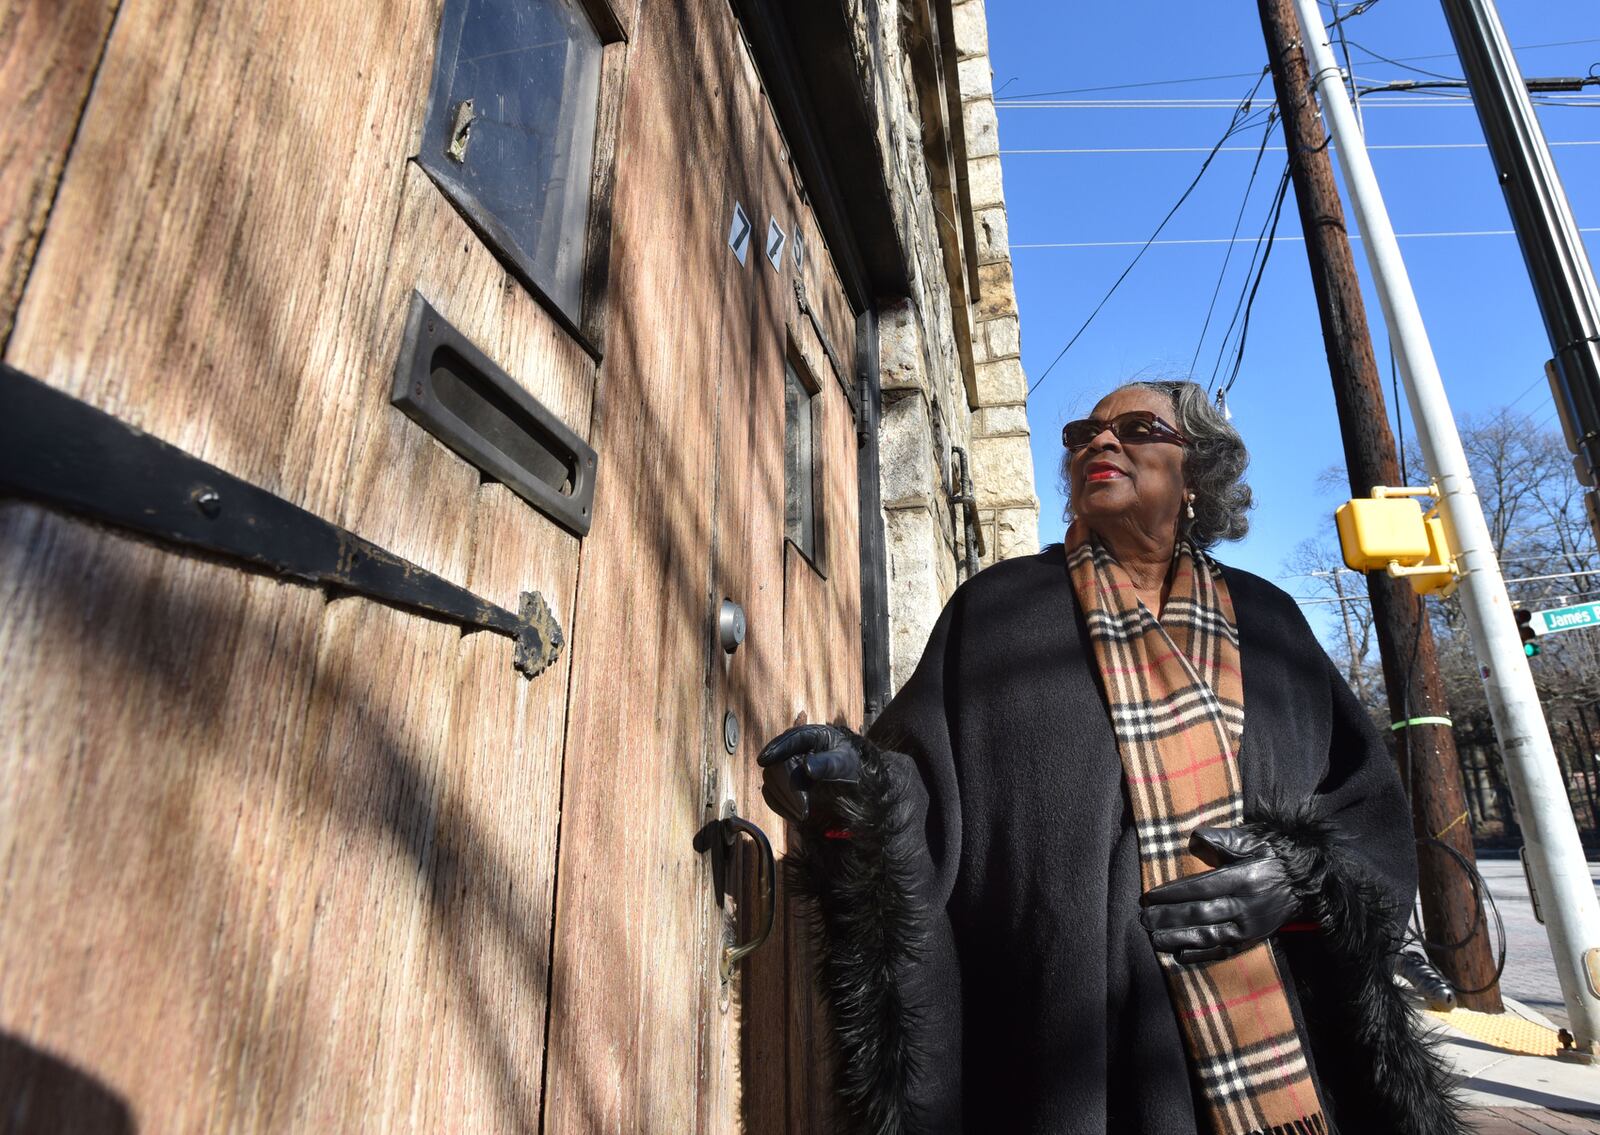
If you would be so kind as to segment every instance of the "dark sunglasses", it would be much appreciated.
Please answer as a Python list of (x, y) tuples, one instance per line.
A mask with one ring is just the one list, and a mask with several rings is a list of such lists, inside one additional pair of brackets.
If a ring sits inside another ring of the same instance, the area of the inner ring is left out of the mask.
[(1165, 442), (1186, 446), (1189, 440), (1172, 425), (1150, 411), (1132, 410), (1118, 415), (1107, 421), (1091, 418), (1070, 421), (1063, 427), (1062, 440), (1068, 450), (1078, 450), (1088, 445), (1103, 432), (1109, 429), (1117, 440), (1127, 444)]

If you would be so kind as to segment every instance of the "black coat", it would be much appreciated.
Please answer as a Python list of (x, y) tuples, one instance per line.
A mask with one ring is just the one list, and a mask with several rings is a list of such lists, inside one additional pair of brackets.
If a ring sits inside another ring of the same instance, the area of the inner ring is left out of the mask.
[[(796, 858), (798, 888), (810, 896), (840, 1058), (840, 1102), (852, 1130), (1191, 1135), (1205, 1130), (1168, 989), (1138, 915), (1141, 870), (1119, 755), (1062, 548), (1057, 545), (984, 571), (958, 590), (935, 625), (917, 670), (870, 730), (861, 790), (839, 802), (851, 840), (808, 836)], [(1346, 1135), (1459, 1132), (1445, 1070), (1416, 1036), (1415, 1016), (1389, 977), (1389, 960), (1417, 884), (1409, 809), (1385, 746), (1289, 596), (1257, 576), (1224, 568), (1237, 613), (1246, 720), (1240, 756), (1247, 820), (1267, 831), (1301, 885), (1318, 892), (1319, 933), (1284, 933), (1274, 940), (1292, 1004), (1332, 1121)]]

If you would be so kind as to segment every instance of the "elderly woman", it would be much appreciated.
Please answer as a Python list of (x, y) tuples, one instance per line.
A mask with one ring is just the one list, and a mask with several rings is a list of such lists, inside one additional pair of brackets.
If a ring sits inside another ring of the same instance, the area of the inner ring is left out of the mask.
[(1206, 549), (1245, 533), (1244, 444), (1192, 382), (1138, 382), (1118, 388), (1062, 432), (1073, 519), (1064, 545), (997, 565), (962, 585), (940, 616), (916, 671), (864, 738), (832, 725), (798, 726), (762, 750), (767, 802), (801, 826), (798, 878), (815, 903), (820, 962), (839, 1050), (839, 1102), (851, 1129), (876, 1132), (1119, 1132), (1233, 1135), (1261, 1132), (1441, 1133), (1462, 1131), (1442, 1066), (1418, 1038), (1412, 1013), (1391, 980), (1389, 960), (1416, 885), (1409, 809), (1383, 743), (1290, 598), (1266, 580), (1213, 562)]

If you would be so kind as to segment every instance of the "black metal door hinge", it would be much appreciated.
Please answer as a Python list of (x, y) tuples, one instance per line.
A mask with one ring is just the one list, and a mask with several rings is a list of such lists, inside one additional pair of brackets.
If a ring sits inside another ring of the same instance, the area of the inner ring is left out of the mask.
[(530, 679), (555, 662), (564, 644), (562, 629), (539, 592), (522, 592), (519, 612), (511, 612), (277, 496), (202, 461), (16, 369), (0, 364), (0, 494), (18, 497), (286, 577), (378, 600), (465, 627), (489, 630), (516, 640), (515, 668)]

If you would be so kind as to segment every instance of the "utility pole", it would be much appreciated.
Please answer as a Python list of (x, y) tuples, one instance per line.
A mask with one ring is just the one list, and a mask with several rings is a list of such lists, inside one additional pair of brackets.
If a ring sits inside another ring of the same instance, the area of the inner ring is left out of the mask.
[(1442, 4), (1515, 228), (1554, 354), (1552, 389), (1580, 482), (1591, 489), (1584, 495), (1591, 526), (1600, 544), (1600, 501), (1594, 488), (1600, 468), (1600, 289), (1519, 69), (1492, 0), (1443, 0)]
[(1459, 567), (1461, 609), (1466, 617), (1525, 840), (1524, 852), (1531, 882), (1539, 897), (1574, 1040), (1573, 1058), (1593, 1061), (1600, 1038), (1600, 907), (1558, 771), (1553, 744), (1523, 648), (1485, 518), (1414, 293), (1315, 0), (1293, 0), (1323, 111), (1339, 150), (1340, 159), (1426, 461), (1440, 489), (1439, 506)]
[[(1426, 841), (1440, 839), (1473, 863), (1474, 851), (1456, 747), (1424, 602), (1405, 581), (1374, 571), (1366, 576), (1404, 783), (1411, 798), (1424, 926), (1430, 941), (1460, 945), (1431, 958), (1458, 991), (1461, 1006), (1487, 1012), (1503, 1011), (1486, 923), (1473, 896), (1470, 878), (1451, 857)], [(1341, 428), (1352, 495), (1367, 496), (1375, 485), (1399, 485), (1400, 472), (1347, 230), (1291, 0), (1258, 0), (1314, 286)]]

